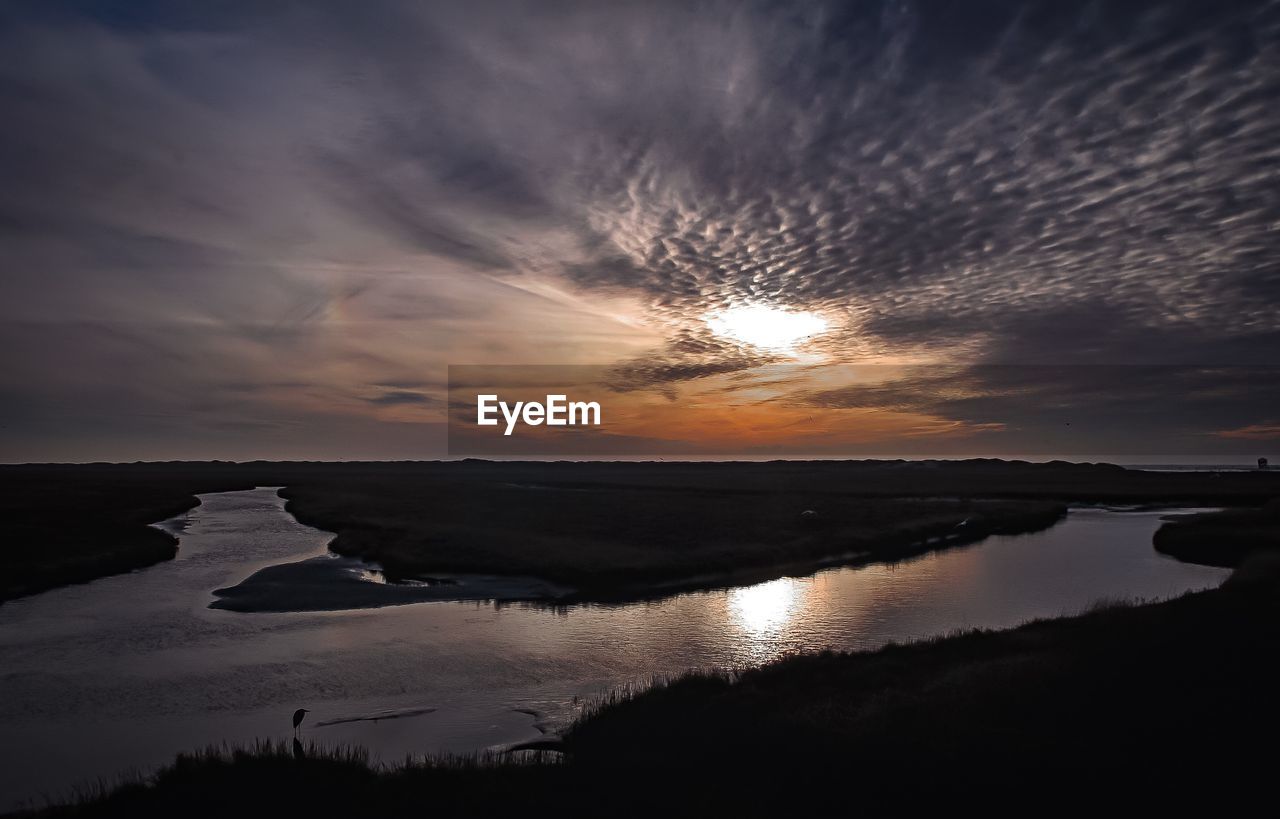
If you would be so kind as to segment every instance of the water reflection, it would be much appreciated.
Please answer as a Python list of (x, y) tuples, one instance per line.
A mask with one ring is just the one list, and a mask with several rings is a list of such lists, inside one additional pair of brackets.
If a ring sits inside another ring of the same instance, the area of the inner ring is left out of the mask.
[(243, 743), (283, 734), (281, 716), (303, 701), (316, 712), (312, 735), (318, 744), (361, 743), (384, 761), (431, 751), (463, 751), (539, 738), (538, 725), (559, 726), (576, 715), (580, 703), (608, 690), (694, 667), (742, 667), (798, 650), (870, 648), (965, 627), (1008, 627), (1026, 620), (1081, 610), (1097, 598), (1161, 598), (1219, 583), (1225, 571), (1177, 563), (1150, 548), (1161, 512), (1075, 511), (1065, 523), (1037, 535), (993, 538), (977, 546), (931, 554), (897, 564), (840, 569), (736, 589), (693, 593), (629, 606), (575, 607), (565, 611), (478, 603), (432, 603), (350, 611), (247, 615), (208, 609), (211, 590), (237, 583), (262, 566), (324, 554), (330, 535), (297, 524), (271, 489), (203, 496), (183, 533), (178, 558), (149, 569), (5, 603), (0, 612), (0, 812), (22, 800), (132, 767), (147, 768), (170, 761), (175, 752), (222, 742)]
[(734, 589), (728, 592), (728, 601), (733, 622), (748, 638), (759, 638), (776, 636), (783, 631), (802, 605), (805, 597), (804, 581), (794, 578), (781, 578), (751, 586)]

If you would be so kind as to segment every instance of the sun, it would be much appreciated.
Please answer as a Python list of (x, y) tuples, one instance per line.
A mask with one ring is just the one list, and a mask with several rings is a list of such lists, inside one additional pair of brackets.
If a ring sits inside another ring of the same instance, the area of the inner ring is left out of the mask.
[(803, 340), (822, 333), (828, 329), (828, 321), (816, 313), (801, 311), (793, 311), (765, 305), (750, 305), (733, 307), (710, 315), (706, 318), (707, 325), (716, 335), (760, 348), (773, 351), (787, 351)]

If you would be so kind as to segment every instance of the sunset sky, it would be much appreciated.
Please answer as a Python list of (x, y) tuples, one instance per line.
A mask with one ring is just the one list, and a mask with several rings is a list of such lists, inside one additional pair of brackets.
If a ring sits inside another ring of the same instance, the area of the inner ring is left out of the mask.
[(0, 461), (207, 458), (424, 458), (445, 456), (448, 365), (600, 364), (621, 407), (656, 407), (616, 433), (653, 442), (653, 452), (876, 454), (1276, 455), (1280, 453), (1280, 98), (1280, 3), (1274, 2), (543, 2), (29, 2), (0, 5)]

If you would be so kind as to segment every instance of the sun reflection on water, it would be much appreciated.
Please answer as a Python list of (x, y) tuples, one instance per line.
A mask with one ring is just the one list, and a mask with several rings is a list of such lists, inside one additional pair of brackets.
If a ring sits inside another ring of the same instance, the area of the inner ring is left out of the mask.
[(801, 602), (800, 580), (794, 578), (781, 578), (752, 586), (733, 589), (728, 594), (729, 607), (734, 621), (748, 636), (755, 638), (776, 636), (782, 632), (798, 610)]

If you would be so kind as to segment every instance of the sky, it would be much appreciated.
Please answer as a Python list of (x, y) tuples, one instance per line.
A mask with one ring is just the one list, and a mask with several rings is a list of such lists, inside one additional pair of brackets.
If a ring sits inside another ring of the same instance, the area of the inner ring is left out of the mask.
[(658, 452), (1222, 455), (1230, 460), (1280, 451), (1280, 138), (1280, 2), (617, 2), (250, 2), (9, 0), (0, 18), (0, 461), (431, 458), (448, 455), (449, 365), (594, 365), (627, 419), (642, 405), (665, 413), (611, 432)]

